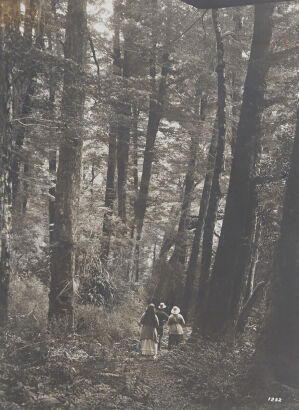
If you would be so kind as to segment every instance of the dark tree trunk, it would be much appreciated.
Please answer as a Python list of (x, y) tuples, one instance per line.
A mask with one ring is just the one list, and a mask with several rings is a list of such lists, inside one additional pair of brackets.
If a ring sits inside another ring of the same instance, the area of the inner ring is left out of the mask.
[(139, 192), (135, 205), (135, 218), (137, 237), (137, 241), (140, 241), (145, 216), (148, 196), (151, 174), (152, 165), (154, 154), (155, 142), (160, 121), (162, 117), (163, 111), (164, 100), (166, 92), (166, 83), (169, 66), (169, 55), (166, 50), (162, 57), (162, 63), (161, 78), (159, 84), (158, 92), (151, 94), (150, 101), (149, 115), (146, 138), (146, 144), (144, 152), (144, 157), (142, 173)]
[(273, 6), (268, 4), (263, 6), (256, 6), (253, 39), (245, 85), (235, 150), (232, 166), (224, 220), (209, 287), (209, 293), (203, 319), (203, 332), (208, 335), (215, 336), (222, 334), (230, 327), (239, 312), (239, 305), (243, 290), (245, 271), (244, 263), (248, 262), (248, 241), (252, 227), (252, 214), (254, 210), (251, 191), (255, 170), (256, 159), (259, 148), (259, 142), (261, 119), (263, 108), (266, 75), (268, 70), (267, 60), (272, 32), (272, 20)]
[(175, 209), (175, 206), (173, 206), (170, 212), (170, 216), (168, 224), (168, 226), (166, 227), (164, 235), (159, 254), (159, 260), (166, 259), (168, 253), (175, 241), (175, 234), (176, 236), (175, 228), (177, 223), (177, 219), (179, 214), (179, 209)]
[(133, 159), (133, 179), (134, 183), (135, 199), (136, 200), (138, 193), (139, 184), (138, 177), (138, 126), (139, 112), (138, 107), (136, 103), (133, 103), (132, 110), (132, 128), (133, 150), (133, 155), (132, 153)]
[(215, 226), (217, 217), (218, 207), (221, 196), (220, 180), (224, 165), (225, 136), (226, 134), (226, 115), (225, 111), (226, 97), (225, 72), (224, 51), (224, 47), (221, 30), (219, 22), (219, 14), (218, 10), (213, 10), (212, 13), (213, 24), (216, 38), (217, 48), (217, 61), (218, 89), (217, 129), (217, 143), (215, 164), (210, 193), (209, 201), (203, 234), (202, 255), (200, 272), (198, 297), (196, 311), (196, 322), (198, 327), (200, 325), (202, 314), (205, 304), (205, 300), (207, 293), (208, 282), (212, 260), (213, 243)]
[(144, 153), (144, 159), (139, 191), (134, 207), (136, 232), (136, 239), (135, 250), (133, 249), (135, 264), (135, 279), (139, 280), (139, 243), (140, 243), (147, 203), (151, 176), (151, 172), (154, 155), (155, 142), (159, 126), (160, 121), (162, 117), (163, 111), (164, 100), (166, 92), (166, 83), (169, 66), (169, 55), (167, 51), (162, 55), (162, 63), (161, 78), (159, 84), (158, 92), (151, 95), (150, 100), (149, 117), (146, 138), (146, 143)]
[(10, 170), (11, 166), (11, 148), (12, 140), (8, 125), (11, 115), (11, 91), (9, 85), (9, 66), (7, 58), (4, 51), (5, 37), (5, 31), (3, 27), (3, 16), (0, 4), (0, 154), (0, 231), (1, 235), (0, 240), (0, 327), (5, 326), (8, 319), (8, 297), (10, 274), (10, 259), (9, 248), (11, 228), (11, 174)]
[[(105, 201), (105, 206), (107, 209), (104, 215), (103, 226), (103, 237), (101, 249), (101, 260), (105, 265), (107, 262), (110, 250), (110, 244), (112, 232), (112, 219), (115, 197), (116, 197), (115, 186), (116, 161), (117, 159), (117, 112), (115, 103), (113, 103), (114, 107), (114, 114), (111, 115), (109, 138), (108, 159), (106, 180)], [(113, 50), (113, 73), (116, 77), (120, 77), (121, 73), (121, 64), (120, 41), (120, 28), (118, 4), (115, 2), (114, 9), (114, 27)]]
[(69, 331), (73, 330), (73, 283), (75, 264), (75, 233), (80, 187), (82, 147), (82, 125), (84, 114), (85, 93), (82, 79), (84, 70), (87, 35), (86, 18), (86, 0), (69, 0), (66, 25), (66, 37), (64, 50), (66, 59), (65, 66), (62, 106), (62, 114), (66, 127), (59, 149), (59, 161), (57, 173), (55, 208), (54, 242), (51, 258), (51, 279), (49, 299), (49, 320), (64, 318)]
[(242, 66), (242, 52), (241, 41), (242, 19), (242, 14), (241, 9), (237, 8), (233, 13), (234, 29), (234, 36), (235, 40), (232, 55), (234, 67), (231, 70), (231, 83), (232, 93), (231, 97), (232, 109), (232, 127), (231, 134), (232, 132), (231, 147), (232, 153), (234, 153), (235, 145), (237, 134), (237, 128), (239, 116), (239, 108), (241, 105), (241, 88), (242, 86), (240, 76), (240, 69)]
[(198, 219), (194, 235), (191, 252), (188, 265), (186, 272), (186, 278), (183, 303), (185, 316), (187, 317), (192, 303), (193, 290), (195, 281), (195, 277), (198, 265), (198, 260), (202, 235), (202, 233), (206, 218), (209, 201), (216, 155), (217, 141), (217, 121), (215, 121), (208, 156), (208, 168), (206, 174), (200, 203)]
[(34, 25), (35, 17), (37, 11), (36, 8), (37, 5), (35, 4), (34, 0), (31, 0), (26, 3), (25, 7), (24, 26), (24, 36), (25, 40), (28, 45), (28, 47), (32, 45), (32, 33)]
[(29, 185), (27, 181), (30, 175), (30, 155), (28, 155), (25, 157), (24, 166), (24, 170), (23, 172), (25, 181), (24, 182), (23, 186), (22, 205), (22, 213), (25, 214), (27, 207), (29, 195), (28, 189)]
[[(15, 139), (14, 155), (12, 161), (12, 187), (13, 205), (15, 210), (20, 210), (20, 206), (17, 206), (18, 202), (17, 198), (20, 190), (20, 170), (22, 162), (24, 163), (22, 149), (24, 142), (26, 127), (24, 126), (20, 126), (17, 131)], [(31, 105), (32, 97), (34, 93), (35, 85), (35, 75), (37, 74), (32, 72), (28, 81), (28, 86), (26, 91), (22, 109), (19, 114), (22, 118), (22, 122), (26, 123), (26, 118), (31, 112)]]
[[(28, 178), (29, 168), (29, 160), (22, 150), (26, 134), (26, 126), (19, 125), (17, 129), (14, 144), (14, 150), (12, 160), (12, 198), (14, 211), (21, 212), (26, 211), (28, 191), (26, 181), (22, 188), (20, 185), (20, 175), (22, 164), (24, 165), (24, 179)], [(14, 115), (22, 118), (22, 122), (26, 124), (27, 118), (30, 114), (32, 110), (32, 98), (34, 94), (36, 85), (37, 70), (36, 63), (32, 62), (28, 65), (28, 59), (25, 63), (21, 62), (20, 71), (24, 71), (24, 75), (15, 85), (15, 92)], [(35, 46), (40, 49), (44, 48), (44, 20), (38, 13), (38, 8), (40, 9), (40, 14), (44, 15), (43, 6), (39, 6), (33, 1), (29, 1), (26, 5), (24, 21), (24, 34), (22, 40), (19, 35), (19, 39), (22, 43), (25, 52), (29, 52), (32, 47), (33, 39), (33, 29), (35, 29), (36, 39)], [(19, 34), (19, 30), (20, 20), (16, 19), (15, 28), (15, 32)], [(20, 10), (20, 2), (15, 2), (17, 9)]]
[(108, 156), (107, 173), (106, 187), (105, 196), (105, 206), (107, 209), (104, 214), (103, 229), (103, 240), (101, 250), (101, 260), (104, 264), (107, 262), (110, 250), (110, 242), (113, 229), (112, 228), (112, 223), (111, 219), (113, 214), (113, 210), (115, 197), (115, 181), (116, 159), (116, 133), (114, 128), (110, 125), (109, 142)]
[(118, 205), (118, 215), (124, 223), (126, 223), (127, 215), (126, 217), (127, 187), (128, 163), (129, 150), (130, 134), (130, 126), (131, 106), (129, 102), (125, 102), (126, 96), (124, 96), (124, 101), (118, 103), (118, 119), (117, 142), (117, 176), (118, 174), (117, 183)]
[[(138, 196), (139, 185), (138, 170), (138, 127), (139, 111), (137, 103), (133, 101), (132, 106), (132, 131), (133, 147), (132, 151), (133, 173), (134, 194), (133, 203), (134, 207)], [(127, 275), (129, 279), (131, 273), (132, 267), (135, 263), (135, 280), (138, 281), (139, 279), (139, 257), (140, 253), (139, 244), (135, 243), (132, 248), (132, 253), (131, 260), (127, 268)], [(133, 218), (133, 222), (131, 228), (131, 238), (134, 242), (135, 232), (135, 221)]]
[[(56, 182), (57, 160), (57, 145), (54, 134), (51, 131), (50, 137), (48, 158), (49, 164), (48, 168), (49, 170), (50, 183), (49, 194), (50, 198), (49, 199), (48, 209), (49, 213), (49, 239), (50, 251), (52, 251), (52, 246), (54, 243), (54, 235), (55, 213), (55, 188)], [(52, 65), (50, 68), (49, 81), (49, 116), (50, 120), (55, 120), (55, 98), (56, 92), (55, 73), (55, 69)], [(53, 33), (50, 31), (48, 35), (49, 47), (49, 51), (53, 53), (53, 42), (52, 37)], [(54, 17), (56, 17), (56, 7), (55, 2), (52, 6), (52, 12)]]
[[(199, 143), (199, 135), (192, 129), (191, 136), (189, 158), (185, 180), (185, 186), (182, 203), (180, 217), (173, 255), (170, 259), (170, 263), (175, 264), (180, 263), (183, 269), (185, 263), (187, 248), (187, 219), (189, 214), (192, 201), (192, 195), (194, 190), (195, 180), (195, 175)], [(201, 117), (200, 121), (203, 122), (205, 115), (205, 111), (207, 103), (206, 95), (203, 95), (201, 101), (201, 106), (199, 111), (199, 104), (197, 103), (197, 107), (198, 117), (201, 112)], [(195, 93), (199, 94), (198, 89)], [(196, 96), (197, 100), (198, 96)]]
[[(130, 140), (131, 118), (131, 99), (128, 92), (128, 81), (132, 74), (134, 76), (134, 64), (132, 64), (132, 48), (135, 40), (132, 36), (132, 30), (129, 29), (124, 29), (123, 35), (124, 40), (123, 73), (122, 71), (123, 76), (122, 80), (123, 92), (119, 99), (117, 108), (118, 114), (117, 155), (118, 183), (117, 181), (118, 205), (118, 215), (124, 223), (126, 223), (127, 215), (127, 180), (128, 172), (129, 150)], [(127, 2), (126, 6), (129, 10), (131, 8), (130, 2)], [(134, 19), (130, 12), (128, 18)]]
[(50, 149), (49, 152), (49, 164), (50, 184), (52, 185), (49, 190), (50, 199), (49, 200), (49, 241), (51, 247), (54, 243), (54, 235), (55, 213), (55, 192), (56, 174), (57, 156), (56, 149)]
[(157, 49), (157, 35), (155, 29), (155, 23), (158, 4), (157, 5), (157, 0), (152, 0), (151, 3), (152, 17), (151, 38), (152, 46), (150, 51), (149, 66), (149, 72), (151, 80), (151, 94), (149, 104), (149, 114), (147, 127), (146, 142), (144, 153), (142, 174), (140, 184), (138, 195), (134, 205), (134, 211), (136, 234), (136, 241), (140, 242), (146, 210), (151, 174), (152, 164), (154, 157), (155, 142), (159, 126), (160, 121), (162, 117), (164, 102), (166, 91), (166, 84), (169, 67), (169, 55), (167, 49), (162, 56), (162, 63), (161, 78), (159, 84), (158, 91), (156, 81)]
[(298, 325), (299, 309), (299, 215), (299, 192), (298, 188), (299, 172), (299, 108), (297, 108), (297, 121), (296, 132), (289, 174), (286, 186), (280, 235), (274, 260), (272, 281), (270, 287), (268, 309), (265, 326), (260, 340), (257, 347), (256, 360), (258, 368), (264, 367), (271, 377), (285, 384), (297, 386), (299, 378), (298, 366), (299, 344), (299, 329)]
[(190, 151), (190, 155), (187, 172), (185, 178), (184, 186), (185, 185), (180, 217), (178, 226), (178, 230), (176, 235), (174, 251), (171, 257), (169, 262), (172, 264), (180, 263), (183, 267), (185, 263), (187, 246), (187, 220), (190, 210), (192, 200), (192, 196), (194, 188), (195, 178), (195, 169), (196, 165), (197, 155), (199, 140), (198, 135), (192, 134), (191, 137)]

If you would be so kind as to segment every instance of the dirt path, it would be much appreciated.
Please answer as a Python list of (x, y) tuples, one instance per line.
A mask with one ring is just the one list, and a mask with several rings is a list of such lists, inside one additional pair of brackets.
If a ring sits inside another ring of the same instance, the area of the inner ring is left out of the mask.
[[(201, 409), (205, 409), (205, 406), (199, 407), (198, 403), (193, 401), (189, 390), (183, 385), (182, 380), (174, 373), (175, 359), (176, 351), (169, 352), (166, 348), (166, 338), (165, 336), (164, 345), (158, 356), (157, 360), (150, 359), (139, 356), (127, 359), (127, 364), (125, 370), (125, 377), (133, 384), (133, 389), (145, 403), (142, 406), (141, 403), (136, 401), (132, 410), (144, 408), (148, 409), (171, 410), (181, 410), (186, 409), (190, 410)], [(190, 335), (192, 329), (187, 329), (185, 337)]]
[[(186, 409), (190, 410), (200, 408), (193, 403), (188, 396), (188, 392), (181, 388), (179, 379), (171, 374), (171, 366), (167, 362), (163, 360), (165, 353), (162, 353), (163, 357), (155, 361), (140, 359), (139, 363), (136, 359), (129, 372), (137, 374), (138, 381), (142, 387), (143, 391), (145, 389), (148, 393), (149, 400), (147, 408), (149, 409), (172, 410), (181, 410)], [(139, 409), (138, 405), (135, 409)]]
[[(126, 341), (104, 351), (101, 345), (71, 340), (59, 346), (47, 347), (47, 355), (43, 356), (41, 350), (34, 345), (22, 345), (18, 350), (15, 345), (8, 356), (0, 346), (0, 355), (4, 360), (0, 364), (0, 410), (15, 410), (23, 408), (30, 410), (50, 409), (103, 410), (149, 410), (153, 409), (164, 410), (188, 410), (203, 409), (192, 396), (192, 389), (185, 378), (186, 372), (176, 365), (176, 358), (180, 356), (183, 346), (169, 352), (166, 348), (167, 336), (164, 337), (164, 345), (157, 360), (149, 359), (142, 357), (136, 348), (137, 340), (132, 341), (132, 346)], [(186, 333), (190, 333), (189, 328)]]

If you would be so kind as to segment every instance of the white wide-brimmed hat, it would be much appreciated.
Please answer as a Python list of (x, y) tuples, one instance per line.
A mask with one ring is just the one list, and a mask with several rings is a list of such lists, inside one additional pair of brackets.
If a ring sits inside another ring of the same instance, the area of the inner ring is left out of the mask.
[(161, 302), (158, 307), (160, 309), (165, 309), (166, 307), (165, 303)]
[(176, 306), (174, 306), (171, 311), (172, 314), (179, 314), (180, 312), (180, 308)]

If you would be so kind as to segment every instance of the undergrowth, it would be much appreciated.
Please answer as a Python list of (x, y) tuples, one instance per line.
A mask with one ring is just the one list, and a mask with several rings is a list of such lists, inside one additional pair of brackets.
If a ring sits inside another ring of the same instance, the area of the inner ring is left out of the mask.
[[(157, 363), (139, 363), (138, 347), (139, 329), (138, 323), (144, 307), (145, 293), (140, 289), (128, 290), (124, 299), (114, 308), (109, 310), (102, 307), (77, 304), (75, 313), (76, 319), (75, 334), (67, 336), (64, 332), (63, 323), (58, 324), (47, 331), (48, 288), (37, 279), (12, 280), (9, 326), (0, 333), (0, 410), (14, 410), (25, 408), (29, 410), (54, 409), (149, 409), (153, 408), (168, 409), (162, 392), (156, 392), (157, 379), (176, 395), (185, 397), (187, 409), (238, 410), (253, 410), (278, 408), (280, 404), (268, 403), (268, 397), (276, 393), (282, 396), (284, 409), (295, 410), (299, 399), (298, 390), (276, 385), (260, 386), (259, 391), (251, 389), (249, 375), (255, 344), (256, 322), (247, 327), (247, 333), (234, 344), (230, 344), (199, 339), (196, 343), (188, 342), (169, 352), (165, 350)], [(146, 376), (142, 375), (144, 367), (151, 369)]]

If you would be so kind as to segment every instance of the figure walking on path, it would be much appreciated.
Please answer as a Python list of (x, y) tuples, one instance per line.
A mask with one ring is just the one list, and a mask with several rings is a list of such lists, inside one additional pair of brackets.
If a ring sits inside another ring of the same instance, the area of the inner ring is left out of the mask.
[(151, 356), (155, 359), (157, 354), (158, 342), (157, 330), (159, 325), (159, 320), (155, 313), (155, 308), (154, 304), (150, 304), (145, 312), (142, 316), (140, 321), (140, 325), (142, 325), (141, 333), (140, 337), (141, 343), (141, 354), (145, 356)]
[(158, 334), (158, 350), (162, 349), (161, 348), (161, 343), (162, 341), (164, 324), (168, 321), (168, 316), (166, 312), (165, 311), (166, 306), (162, 301), (158, 307), (156, 314), (158, 318), (159, 322), (159, 326), (157, 330)]
[(174, 306), (171, 311), (171, 315), (169, 317), (168, 322), (169, 332), (168, 349), (171, 349), (172, 347), (177, 345), (183, 341), (183, 333), (184, 335), (183, 326), (185, 325), (185, 321), (183, 317), (180, 313), (180, 308), (176, 306)]

